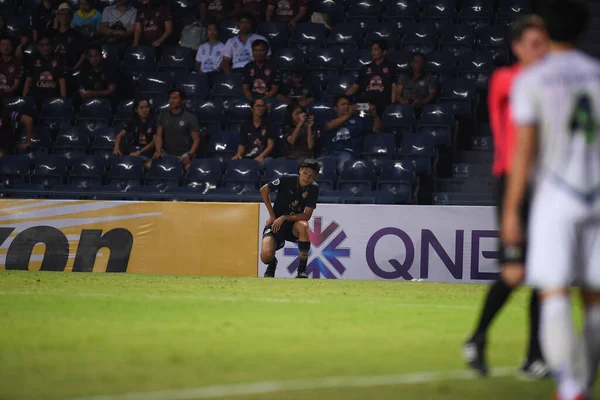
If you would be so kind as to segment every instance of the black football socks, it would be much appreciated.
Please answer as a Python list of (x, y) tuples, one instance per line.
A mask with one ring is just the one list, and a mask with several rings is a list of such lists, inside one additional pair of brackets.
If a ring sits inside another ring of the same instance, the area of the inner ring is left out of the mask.
[(504, 305), (508, 299), (513, 289), (505, 283), (502, 279), (498, 279), (489, 289), (475, 334), (479, 336), (485, 336), (488, 328), (498, 312)]

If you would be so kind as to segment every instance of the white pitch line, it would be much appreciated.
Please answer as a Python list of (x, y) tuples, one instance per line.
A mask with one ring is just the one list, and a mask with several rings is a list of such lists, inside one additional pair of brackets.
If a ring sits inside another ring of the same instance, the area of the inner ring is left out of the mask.
[[(443, 309), (472, 310), (478, 308), (473, 306), (450, 305), (419, 303), (401, 303), (370, 301), (358, 302), (345, 302), (341, 303), (309, 299), (289, 298), (261, 297), (212, 296), (192, 295), (173, 295), (169, 294), (163, 295), (150, 294), (146, 295), (142, 294), (140, 297), (151, 299), (193, 300), (206, 301), (231, 302), (241, 302), (245, 303), (249, 302), (295, 304), (330, 305), (334, 304), (338, 305), (342, 304), (350, 306), (363, 306), (367, 305), (382, 306), (387, 306), (403, 308), (426, 308)], [(112, 294), (87, 292), (69, 293), (42, 291), (0, 291), (0, 295), (21, 295), (26, 296), (35, 295), (73, 297), (89, 297), (108, 298), (106, 297), (120, 298), (121, 296)]]
[[(348, 377), (335, 377), (282, 381), (270, 381), (245, 384), (238, 384), (211, 386), (150, 392), (142, 392), (113, 395), (106, 395), (76, 398), (71, 400), (193, 400), (264, 394), (270, 394), (278, 392), (297, 391), (321, 389), (364, 388), (394, 385), (428, 383), (452, 380), (473, 380), (479, 378), (473, 371), (465, 370), (456, 371), (444, 371), (389, 375)], [(497, 377), (504, 377), (514, 374), (515, 368), (504, 367), (493, 370), (490, 376)]]

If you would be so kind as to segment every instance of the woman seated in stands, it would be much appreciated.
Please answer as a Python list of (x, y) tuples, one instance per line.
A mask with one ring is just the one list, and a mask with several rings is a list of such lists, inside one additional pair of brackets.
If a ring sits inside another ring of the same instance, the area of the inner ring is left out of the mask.
[(146, 160), (145, 167), (149, 168), (155, 150), (154, 139), (156, 131), (156, 122), (151, 113), (151, 108), (149, 100), (145, 99), (136, 99), (134, 103), (134, 113), (132, 119), (118, 134), (116, 138), (113, 154), (120, 155), (124, 154), (137, 157), (141, 157)]
[(288, 116), (288, 127), (285, 146), (284, 158), (297, 161), (301, 164), (305, 159), (313, 157), (315, 141), (313, 131), (314, 119), (314, 115), (308, 115), (305, 109), (296, 102), (292, 102), (287, 108)]

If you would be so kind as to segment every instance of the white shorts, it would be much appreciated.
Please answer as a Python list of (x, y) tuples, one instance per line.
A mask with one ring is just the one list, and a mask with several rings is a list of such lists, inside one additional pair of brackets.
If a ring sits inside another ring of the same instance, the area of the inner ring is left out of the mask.
[(594, 290), (600, 290), (600, 197), (592, 204), (587, 204), (574, 193), (547, 178), (543, 178), (536, 187), (528, 227), (528, 244), (526, 265), (527, 283), (542, 290), (548, 290), (566, 288), (574, 284)]

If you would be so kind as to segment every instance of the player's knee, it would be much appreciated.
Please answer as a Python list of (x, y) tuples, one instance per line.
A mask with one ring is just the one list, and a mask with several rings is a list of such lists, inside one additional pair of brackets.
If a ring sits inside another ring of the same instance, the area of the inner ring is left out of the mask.
[(300, 238), (304, 238), (308, 237), (309, 233), (308, 223), (305, 221), (297, 221), (295, 225), (296, 230), (299, 235)]
[(261, 261), (266, 264), (268, 264), (272, 262), (274, 257), (274, 253), (275, 252), (264, 249), (262, 249), (261, 252)]
[(502, 279), (509, 287), (514, 288), (520, 285), (523, 281), (525, 277), (525, 273), (524, 269), (522, 265), (514, 265), (508, 264), (510, 265), (505, 265), (502, 271)]

